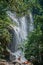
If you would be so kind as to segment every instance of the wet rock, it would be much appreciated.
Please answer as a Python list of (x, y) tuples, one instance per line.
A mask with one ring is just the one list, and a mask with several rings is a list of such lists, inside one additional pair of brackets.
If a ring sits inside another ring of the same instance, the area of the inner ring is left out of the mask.
[(19, 61), (8, 62), (5, 60), (1, 59), (0, 61), (0, 65), (34, 65), (30, 62), (27, 64), (22, 63)]
[(0, 61), (0, 65), (15, 65), (11, 63), (6, 61), (6, 60), (1, 59)]
[(6, 62), (0, 62), (0, 65), (10, 65)]

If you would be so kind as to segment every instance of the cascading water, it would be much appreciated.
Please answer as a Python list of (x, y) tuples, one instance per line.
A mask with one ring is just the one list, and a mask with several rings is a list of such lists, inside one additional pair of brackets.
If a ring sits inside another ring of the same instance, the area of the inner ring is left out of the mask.
[(30, 21), (29, 31), (31, 31), (32, 32), (34, 28), (33, 22), (33, 18), (31, 13), (29, 13)]
[[(17, 48), (19, 48), (19, 46), (22, 46), (23, 50), (24, 48), (22, 44), (23, 44), (23, 43), (27, 38), (27, 33), (28, 35), (27, 30), (27, 23), (28, 25), (26, 18), (26, 16), (21, 17), (17, 17), (16, 14), (11, 12), (12, 11), (7, 11), (8, 16), (12, 19), (13, 22), (17, 24), (17, 26), (11, 25), (10, 25), (14, 30), (15, 36), (14, 34), (15, 38), (13, 39), (16, 39), (16, 42), (13, 40), (14, 41), (11, 47), (16, 47), (14, 48), (10, 50), (9, 50), (11, 54), (12, 55), (14, 56), (15, 55), (17, 59), (19, 56), (21, 56), (21, 60), (24, 61), (26, 60), (21, 50)], [(30, 25), (29, 28), (30, 26), (29, 31), (33, 30), (33, 19), (31, 13), (29, 15), (30, 21)], [(12, 52), (10, 51), (14, 50), (14, 52)], [(11, 59), (12, 59), (12, 58), (11, 57)]]

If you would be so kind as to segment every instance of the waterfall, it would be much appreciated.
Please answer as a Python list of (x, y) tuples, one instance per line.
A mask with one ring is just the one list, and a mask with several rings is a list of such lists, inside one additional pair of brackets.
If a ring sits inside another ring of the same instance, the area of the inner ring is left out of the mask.
[(34, 28), (33, 22), (33, 18), (31, 13), (29, 13), (30, 21), (29, 31), (32, 32)]
[[(23, 41), (26, 39), (27, 33), (27, 28), (26, 17), (25, 16), (17, 18), (15, 14), (14, 14), (9, 11), (7, 13), (9, 17), (14, 21), (12, 22), (16, 22), (17, 26), (10, 25), (14, 30), (15, 31), (16, 39), (16, 44), (20, 44), (24, 42)], [(17, 48), (16, 45), (15, 47)]]
[[(26, 16), (18, 17), (17, 18), (16, 13), (12, 13), (11, 11), (7, 11), (7, 15), (11, 18), (12, 22), (17, 24), (17, 26), (13, 25), (9, 25), (13, 28), (14, 32), (15, 39), (14, 37), (15, 40), (16, 38), (16, 43), (13, 39), (14, 42), (12, 43), (11, 50), (9, 50), (11, 54), (12, 55), (14, 56), (15, 55), (17, 59), (20, 55), (22, 58), (22, 60), (26, 60), (21, 50), (20, 48), (19, 50), (19, 46), (22, 46), (23, 50), (24, 49), (22, 43), (23, 45), (23, 43), (27, 38), (28, 33), (27, 32), (27, 23), (28, 25), (26, 18)], [(29, 31), (32, 31), (33, 29), (33, 20), (31, 12), (29, 15), (30, 23), (29, 27)], [(12, 47), (16, 47), (14, 48), (12, 50)], [(14, 50), (14, 52), (12, 52), (10, 51)], [(15, 44), (14, 45), (14, 43), (15, 43)], [(11, 57), (11, 59), (12, 59), (12, 58)]]

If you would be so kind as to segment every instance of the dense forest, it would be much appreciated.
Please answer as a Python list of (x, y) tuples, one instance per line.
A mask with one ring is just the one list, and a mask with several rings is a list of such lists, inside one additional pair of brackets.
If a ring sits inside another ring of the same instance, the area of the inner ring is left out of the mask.
[(27, 60), (30, 60), (32, 58), (30, 57), (37, 59), (37, 61), (41, 64), (39, 65), (43, 65), (43, 0), (0, 0), (0, 59), (4, 59), (2, 58), (6, 59), (4, 58), (9, 54), (7, 50), (8, 43), (9, 44), (10, 44), (12, 40), (13, 36), (12, 32), (11, 34), (12, 28), (10, 25), (10, 24), (15, 25), (17, 24), (11, 22), (13, 21), (9, 18), (11, 17), (8, 17), (7, 13), (5, 12), (9, 10), (13, 12), (16, 12), (17, 16), (21, 16), (19, 17), (23, 16), (28, 15), (28, 13), (30, 10), (33, 16), (34, 24), (34, 30), (28, 34), (27, 39), (28, 40), (25, 40), (24, 44), (26, 45), (24, 45), (26, 49), (25, 49), (24, 53)]

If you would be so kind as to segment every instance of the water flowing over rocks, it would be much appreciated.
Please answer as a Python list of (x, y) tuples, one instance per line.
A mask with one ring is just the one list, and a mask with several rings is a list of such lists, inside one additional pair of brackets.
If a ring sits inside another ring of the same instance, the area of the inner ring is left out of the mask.
[[(19, 17), (15, 15), (17, 14), (15, 13), (10, 12), (12, 11), (8, 11), (6, 12), (9, 17), (11, 18), (12, 22), (18, 24), (16, 25), (15, 26), (11, 24), (10, 26), (13, 28), (14, 35), (13, 36), (13, 42), (9, 45), (9, 49), (8, 50), (10, 54), (10, 60), (14, 60), (16, 56), (16, 58), (17, 60), (20, 56), (21, 58), (21, 60), (22, 62), (27, 61), (26, 58), (25, 58), (23, 53), (25, 50), (25, 47), (22, 45), (24, 45), (24, 41), (28, 39), (27, 38), (28, 32), (31, 32), (33, 30), (34, 26), (33, 25), (33, 21), (32, 14), (30, 12), (29, 15), (27, 17), (27, 15)], [(20, 48), (24, 49), (23, 50), (23, 52), (22, 51)], [(28, 17), (28, 19), (26, 18)]]

